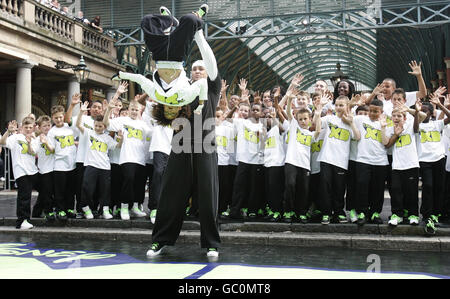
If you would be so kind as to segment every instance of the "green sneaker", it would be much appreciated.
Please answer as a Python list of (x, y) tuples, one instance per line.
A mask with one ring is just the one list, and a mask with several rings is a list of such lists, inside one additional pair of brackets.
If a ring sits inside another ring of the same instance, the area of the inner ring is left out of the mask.
[(338, 223), (347, 223), (348, 221), (346, 216), (344, 215), (338, 215), (337, 218)]
[(44, 217), (45, 220), (48, 221), (52, 221), (56, 220), (56, 214), (55, 212), (51, 212), (47, 214)]
[(299, 215), (298, 218), (299, 222), (304, 224), (308, 223), (308, 217), (305, 215)]
[(392, 226), (396, 226), (401, 223), (403, 222), (403, 218), (396, 215), (396, 214), (392, 214), (394, 215), (391, 215), (390, 220), (389, 218), (388, 224)]
[(261, 217), (265, 216), (264, 215), (264, 210), (262, 209), (260, 209), (257, 211), (257, 215)]
[(57, 216), (58, 221), (59, 220), (63, 220), (63, 221), (67, 220), (67, 216), (65, 212), (63, 211), (59, 211), (56, 216)]
[(376, 212), (374, 212), (371, 217), (370, 220), (372, 223), (377, 224), (381, 224), (383, 223), (381, 219), (380, 214)]
[(202, 4), (198, 10), (197, 12), (200, 18), (201, 18), (208, 13), (209, 9), (209, 6), (206, 4)]
[(351, 209), (353, 210), (350, 210), (349, 215), (350, 220), (353, 224), (354, 223), (358, 221), (358, 217), (355, 209)]
[(360, 226), (364, 225), (366, 222), (366, 218), (364, 213), (359, 213), (357, 217), (358, 218), (357, 223)]
[(281, 213), (277, 212), (274, 212), (272, 217), (269, 220), (272, 222), (279, 222), (281, 218)]
[(157, 210), (155, 209), (154, 209), (150, 211), (150, 219), (152, 224), (154, 224), (156, 219)]
[(439, 227), (439, 215), (431, 215), (430, 217), (437, 227), (438, 225)]
[(163, 6), (161, 6), (160, 9), (160, 14), (162, 15), (171, 16), (171, 12), (170, 11), (167, 7)]
[(285, 212), (283, 215), (283, 222), (290, 223), (292, 222), (295, 217), (295, 212), (291, 211), (289, 212)]
[(430, 218), (428, 218), (427, 222), (424, 228), (426, 234), (430, 235), (434, 235), (436, 233), (436, 229), (435, 225), (434, 220)]
[(241, 210), (241, 214), (243, 217), (247, 217), (248, 213), (248, 208), (242, 208)]
[(76, 212), (74, 210), (70, 209), (68, 209), (66, 215), (67, 213), (67, 217), (70, 218), (76, 218)]
[(330, 222), (330, 217), (327, 215), (323, 215), (322, 218), (321, 223), (325, 225), (329, 224)]
[(419, 220), (420, 220), (418, 216), (412, 215), (408, 217), (409, 223), (411, 225), (417, 225), (419, 224)]
[(154, 242), (156, 243), (152, 243), (151, 248), (151, 249), (147, 251), (147, 257), (152, 258), (157, 256), (162, 252), (165, 247), (166, 246), (159, 244), (161, 243)]

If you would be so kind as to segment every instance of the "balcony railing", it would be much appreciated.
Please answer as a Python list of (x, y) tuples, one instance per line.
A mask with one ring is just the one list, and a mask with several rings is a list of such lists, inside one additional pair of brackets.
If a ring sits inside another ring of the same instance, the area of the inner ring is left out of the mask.
[(58, 38), (77, 43), (91, 49), (115, 58), (116, 56), (114, 45), (114, 39), (95, 30), (60, 13), (33, 0), (0, 0), (0, 17), (4, 16), (8, 19), (14, 22), (18, 22), (25, 26), (31, 30), (34, 28), (42, 29), (58, 36)]

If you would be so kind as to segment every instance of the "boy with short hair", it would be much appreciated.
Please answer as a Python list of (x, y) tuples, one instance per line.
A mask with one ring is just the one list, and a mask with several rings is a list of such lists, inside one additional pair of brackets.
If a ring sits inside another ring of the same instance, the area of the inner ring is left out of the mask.
[(321, 121), (320, 114), (322, 109), (320, 105), (317, 108), (314, 116), (316, 129), (315, 134), (309, 130), (311, 119), (309, 109), (303, 108), (297, 111), (294, 118), (292, 114), (292, 97), (288, 95), (287, 106), (287, 115), (289, 123), (289, 140), (286, 152), (285, 167), (285, 205), (283, 217), (283, 222), (293, 222), (298, 217), (299, 222), (307, 223), (307, 213), (309, 206), (309, 183), (311, 166), (310, 162), (311, 152), (311, 145), (313, 141), (319, 134), (321, 130)]
[(355, 197), (355, 206), (357, 214), (357, 225), (364, 225), (369, 217), (372, 223), (379, 224), (383, 223), (380, 217), (384, 200), (384, 184), (386, 177), (389, 163), (385, 146), (389, 140), (386, 136), (386, 128), (387, 124), (384, 115), (382, 118), (383, 108), (383, 102), (375, 98), (370, 104), (368, 116), (355, 116), (354, 121), (361, 134), (361, 137), (357, 145), (357, 152), (355, 162), (355, 186), (356, 190)]
[(75, 141), (73, 128), (69, 127), (64, 121), (64, 117), (65, 111), (64, 107), (60, 105), (52, 106), (51, 115), (54, 125), (48, 133), (47, 138), (50, 144), (54, 149), (55, 153), (54, 172), (54, 194), (55, 206), (57, 214), (57, 218), (64, 221), (68, 218), (75, 218), (76, 214), (74, 210), (75, 201), (74, 199), (75, 193), (76, 171), (76, 157), (77, 149)]
[[(414, 130), (418, 134), (417, 146), (422, 184), (422, 193), (421, 212), (425, 225), (425, 233), (433, 235), (436, 230), (435, 226), (439, 221), (439, 217), (442, 211), (445, 193), (445, 164), (446, 164), (444, 143), (442, 141), (442, 133), (445, 126), (450, 123), (450, 112), (440, 101), (438, 97), (432, 97), (429, 102), (422, 102), (421, 111), (427, 114), (424, 121), (419, 124), (417, 120), (414, 124)], [(434, 109), (433, 104), (440, 108), (445, 114), (447, 118), (434, 121), (430, 119), (433, 114)], [(421, 108), (419, 104), (417, 108)]]
[(348, 166), (351, 139), (360, 140), (360, 133), (353, 121), (353, 117), (348, 107), (349, 99), (345, 96), (338, 96), (335, 102), (335, 109), (336, 115), (327, 115), (321, 119), (322, 125), (322, 129), (326, 131), (322, 148), (318, 158), (320, 162), (320, 189), (323, 194), (321, 197), (322, 224), (329, 224), (331, 214), (340, 223), (347, 223), (347, 218), (344, 211), (344, 198), (346, 182), (346, 174)]
[(115, 132), (122, 131), (123, 135), (123, 143), (121, 148), (119, 165), (120, 164), (123, 176), (123, 183), (121, 191), (121, 200), (120, 215), (122, 220), (130, 220), (129, 206), (131, 206), (132, 215), (138, 217), (146, 217), (145, 213), (139, 209), (139, 190), (146, 187), (142, 183), (142, 178), (145, 174), (145, 161), (146, 157), (145, 146), (146, 137), (150, 134), (150, 129), (144, 121), (140, 119), (141, 105), (136, 101), (131, 101), (129, 105), (129, 116), (110, 119), (111, 110), (115, 107), (115, 102), (111, 101), (108, 106), (104, 115), (103, 121), (107, 130)]
[[(418, 212), (418, 184), (419, 166), (414, 129), (414, 121), (407, 120), (407, 110), (403, 107), (395, 107), (392, 112), (392, 119), (394, 126), (387, 129), (386, 134), (389, 139), (389, 143), (385, 146), (388, 148), (393, 146), (392, 176), (391, 191), (391, 204), (392, 214), (389, 219), (388, 224), (392, 226), (396, 226), (404, 221), (405, 216), (401, 216), (405, 208), (409, 214), (408, 220), (411, 225), (418, 225), (419, 221)], [(415, 118), (419, 118), (419, 113), (416, 113)]]
[(32, 144), (33, 149), (37, 156), (37, 164), (39, 172), (38, 179), (38, 188), (39, 194), (37, 202), (39, 201), (45, 216), (43, 217), (50, 222), (56, 219), (56, 214), (53, 209), (53, 180), (54, 162), (55, 158), (54, 153), (54, 148), (52, 148), (48, 140), (47, 135), (51, 128), (51, 118), (46, 115), (39, 117), (36, 122), (37, 123), (40, 134), (37, 138), (33, 139)]
[(105, 126), (103, 122), (103, 118), (100, 114), (94, 118), (94, 130), (87, 128), (82, 125), (82, 116), (85, 111), (88, 111), (88, 103), (84, 103), (81, 107), (77, 118), (76, 127), (80, 130), (81, 136), (85, 137), (89, 143), (84, 159), (84, 166), (85, 168), (82, 185), (81, 205), (85, 219), (94, 219), (91, 209), (93, 202), (93, 197), (96, 191), (100, 196), (99, 203), (102, 208), (104, 220), (113, 218), (109, 211), (110, 199), (110, 171), (111, 167), (108, 152), (112, 149), (121, 147), (123, 138), (121, 130), (118, 133), (120, 140), (118, 143), (110, 136), (105, 133)]
[(17, 213), (16, 228), (21, 229), (30, 229), (34, 227), (29, 222), (31, 215), (31, 200), (33, 187), (37, 185), (37, 176), (38, 170), (35, 164), (35, 153), (32, 148), (31, 144), (33, 131), (34, 131), (34, 119), (29, 117), (25, 117), (22, 122), (21, 132), (16, 134), (12, 133), (17, 131), (17, 121), (13, 121), (9, 122), (7, 130), (4, 135), (0, 138), (0, 145), (5, 146), (11, 151), (13, 170), (15, 180), (18, 187), (18, 190), (16, 202), (17, 206), (16, 213)]

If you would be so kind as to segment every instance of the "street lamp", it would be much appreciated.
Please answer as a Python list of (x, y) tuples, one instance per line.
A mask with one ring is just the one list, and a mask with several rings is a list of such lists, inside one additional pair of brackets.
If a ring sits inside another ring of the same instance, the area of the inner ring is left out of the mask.
[(87, 66), (84, 60), (84, 56), (81, 56), (79, 63), (75, 66), (60, 60), (53, 60), (57, 63), (56, 64), (55, 68), (59, 70), (60, 69), (66, 69), (70, 68), (73, 69), (75, 75), (79, 83), (86, 83), (88, 78), (90, 74), (90, 70)]
[(344, 79), (348, 79), (348, 75), (347, 77), (341, 70), (341, 66), (339, 62), (336, 65), (337, 70), (335, 72), (333, 75), (330, 79), (330, 80), (333, 85), (333, 87), (337, 87), (336, 86), (340, 81)]

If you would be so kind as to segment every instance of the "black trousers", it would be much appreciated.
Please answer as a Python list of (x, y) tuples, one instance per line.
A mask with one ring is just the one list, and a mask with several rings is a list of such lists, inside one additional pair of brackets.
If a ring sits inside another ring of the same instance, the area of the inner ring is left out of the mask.
[(110, 190), (111, 198), (111, 208), (115, 206), (120, 208), (121, 200), (121, 196), (122, 184), (123, 180), (122, 175), (121, 168), (119, 164), (111, 164), (111, 192)]
[(267, 201), (268, 207), (274, 212), (282, 212), (282, 206), (284, 201), (285, 181), (285, 166), (274, 166), (272, 167), (265, 167), (265, 193)]
[(381, 213), (383, 206), (384, 198), (385, 182), (388, 170), (388, 166), (379, 166), (356, 162), (355, 168), (356, 188), (355, 206), (357, 213), (373, 214), (374, 213)]
[(76, 177), (76, 169), (71, 171), (53, 171), (54, 177), (54, 193), (55, 207), (57, 211), (66, 211), (70, 209), (74, 209), (75, 202), (74, 195), (75, 197)]
[(356, 209), (356, 192), (357, 184), (356, 182), (357, 178), (356, 171), (355, 167), (357, 162), (352, 160), (349, 160), (348, 168), (347, 173), (347, 182), (345, 200), (346, 200), (346, 204), (345, 206), (347, 211), (349, 211), (353, 209)]
[(292, 165), (293, 164), (286, 163), (284, 167), (285, 171), (285, 196), (284, 212), (293, 211), (300, 215), (305, 215), (309, 207), (309, 189), (310, 171), (306, 169)]
[(217, 153), (176, 153), (172, 152), (169, 157), (167, 167), (163, 177), (162, 183), (161, 194), (156, 220), (152, 234), (153, 242), (157, 242), (164, 245), (174, 245), (179, 235), (184, 219), (185, 209), (190, 196), (198, 202), (201, 239), (201, 248), (218, 248), (220, 245), (220, 239), (217, 220), (218, 212), (218, 178), (217, 157)]
[[(450, 172), (447, 172), (446, 170), (446, 184), (445, 182), (446, 187), (444, 191), (445, 192), (443, 205), (443, 209), (442, 214), (447, 217), (449, 217), (450, 215)], [(448, 160), (448, 157), (447, 158)]]
[(332, 213), (335, 215), (345, 215), (344, 208), (344, 199), (346, 184), (347, 175), (346, 174), (346, 170), (331, 164), (320, 162), (320, 189), (322, 193), (321, 198), (322, 201), (320, 205), (320, 209), (323, 215), (331, 215)]
[(16, 228), (20, 228), (20, 226), (24, 220), (29, 220), (31, 215), (31, 204), (32, 190), (37, 186), (38, 182), (38, 174), (33, 175), (26, 175), (19, 178), (16, 181), (18, 188), (16, 203), (16, 213), (17, 217), (16, 224)]
[(237, 167), (236, 165), (219, 165), (218, 168), (219, 190), (219, 213), (226, 211), (228, 207), (230, 207), (232, 203), (232, 197), (234, 186), (234, 181), (236, 173)]
[(145, 166), (135, 163), (125, 163), (120, 165), (123, 179), (121, 191), (121, 203), (128, 204), (130, 208), (134, 203), (143, 203), (142, 193), (145, 195), (145, 182), (143, 178), (145, 175)]
[(110, 175), (111, 171), (109, 170), (99, 169), (88, 165), (85, 169), (84, 174), (82, 188), (81, 203), (81, 207), (89, 206), (92, 209), (97, 209), (97, 205), (94, 204), (94, 198), (95, 194), (99, 194), (98, 203), (99, 201), (100, 208), (111, 205), (110, 204), (111, 177)]
[(153, 174), (151, 182), (150, 191), (149, 195), (148, 208), (151, 210), (157, 209), (161, 194), (161, 190), (162, 180), (167, 164), (169, 157), (170, 156), (162, 152), (153, 152)]
[(309, 192), (309, 199), (308, 199), (310, 208), (314, 204), (314, 208), (318, 210), (320, 209), (321, 199), (322, 194), (320, 190), (320, 172), (318, 173), (312, 174), (310, 175)]
[(82, 207), (82, 201), (81, 199), (82, 195), (83, 181), (83, 177), (85, 169), (84, 163), (81, 163), (77, 162), (76, 165), (76, 180), (75, 193), (76, 205), (76, 209), (79, 213), (80, 212)]
[(53, 171), (45, 174), (38, 174), (38, 179), (37, 190), (39, 194), (36, 202), (33, 208), (33, 217), (39, 217), (42, 211), (47, 214), (53, 211), (54, 206), (53, 175), (54, 177)]
[(183, 61), (183, 57), (187, 54), (196, 32), (201, 29), (204, 22), (193, 14), (189, 14), (182, 16), (179, 20), (179, 24), (175, 30), (169, 35), (165, 35), (163, 31), (172, 25), (173, 19), (171, 16), (156, 15), (150, 14), (142, 18), (141, 27), (144, 33), (144, 39), (147, 47), (152, 54), (155, 61), (161, 60), (178, 61)]
[(237, 168), (234, 183), (232, 203), (230, 210), (230, 214), (234, 216), (240, 215), (240, 208), (248, 208), (249, 213), (256, 213), (258, 209), (264, 207), (264, 169), (263, 165), (257, 164), (250, 164), (239, 162)]
[(441, 160), (434, 162), (420, 162), (420, 174), (422, 181), (422, 199), (420, 211), (424, 219), (428, 218), (432, 215), (437, 215), (442, 213), (443, 206), (445, 193), (445, 189), (446, 172), (445, 170), (446, 158), (442, 158)]
[(419, 168), (410, 168), (412, 169), (400, 170), (392, 170), (392, 176), (391, 190), (392, 194), (391, 201), (391, 208), (392, 214), (395, 214), (399, 216), (403, 216), (403, 210), (405, 209), (409, 211), (409, 215), (413, 215), (418, 216), (418, 182)]

